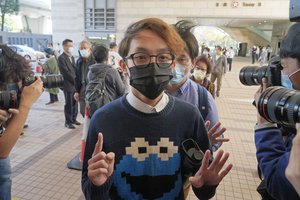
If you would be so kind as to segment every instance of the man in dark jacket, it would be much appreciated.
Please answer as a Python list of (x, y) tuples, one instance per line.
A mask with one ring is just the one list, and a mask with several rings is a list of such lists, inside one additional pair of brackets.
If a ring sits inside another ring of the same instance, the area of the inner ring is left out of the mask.
[(96, 63), (92, 55), (92, 47), (90, 42), (86, 40), (83, 40), (79, 45), (79, 53), (80, 57), (78, 59), (76, 63), (76, 70), (75, 87), (76, 91), (74, 95), (75, 100), (79, 102), (80, 112), (84, 118), (85, 100), (85, 90), (87, 82), (88, 67)]
[(127, 82), (126, 78), (128, 78), (122, 70), (121, 73), (121, 77), (119, 73), (119, 72), (110, 65), (108, 65), (108, 50), (105, 46), (99, 45), (98, 45), (94, 47), (93, 52), (93, 56), (96, 62), (96, 64), (90, 66), (89, 69), (87, 77), (87, 84), (92, 81), (96, 80), (100, 77), (104, 77), (105, 83), (105, 89), (107, 96), (108, 103), (120, 97), (125, 94), (128, 90), (127, 86)]
[(222, 50), (223, 49), (219, 46), (216, 46), (216, 54), (212, 57), (213, 67), (212, 73), (211, 76), (211, 82), (214, 83), (216, 79), (217, 81), (217, 85), (216, 96), (219, 97), (220, 93), (220, 91), (222, 83), (222, 76), (225, 75), (227, 67), (227, 60), (225, 55), (223, 55)]
[(73, 56), (72, 57), (73, 45), (73, 41), (69, 39), (65, 39), (62, 44), (63, 44), (63, 47), (64, 51), (58, 58), (58, 63), (60, 71), (63, 76), (64, 80), (63, 90), (65, 98), (64, 115), (65, 113), (65, 127), (70, 128), (68, 129), (73, 129), (76, 127), (72, 124), (79, 125), (81, 124), (76, 120), (78, 111), (78, 107), (77, 103), (74, 98), (75, 86), (75, 60)]

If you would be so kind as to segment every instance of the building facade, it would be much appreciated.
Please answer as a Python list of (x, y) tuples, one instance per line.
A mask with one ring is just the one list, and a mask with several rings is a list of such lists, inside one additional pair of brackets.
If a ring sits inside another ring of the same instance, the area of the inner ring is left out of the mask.
[[(66, 0), (62, 1), (58, 0), (52, 0), (52, 12), (53, 38), (54, 44), (60, 43), (63, 39), (68, 38), (72, 39), (76, 45), (85, 38), (96, 38), (109, 41), (120, 41), (128, 25), (137, 20), (148, 17), (157, 17), (162, 19), (171, 24), (175, 23), (181, 19), (188, 19), (194, 21), (200, 25), (199, 19), (213, 19), (217, 20), (232, 19), (246, 19), (256, 21), (260, 19), (273, 20), (288, 22), (289, 12), (289, 0), (90, 0), (78, 1)], [(230, 26), (230, 24), (226, 23), (222, 26)], [(264, 26), (264, 24), (257, 24), (257, 26)], [(286, 28), (291, 24), (287, 23)], [(284, 35), (285, 31), (281, 33)], [(282, 29), (282, 25), (279, 27)]]

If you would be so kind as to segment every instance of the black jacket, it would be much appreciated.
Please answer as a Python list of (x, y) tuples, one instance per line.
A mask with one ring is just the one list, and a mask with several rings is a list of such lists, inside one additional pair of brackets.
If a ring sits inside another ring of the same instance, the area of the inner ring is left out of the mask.
[(125, 94), (127, 88), (126, 87), (126, 78), (121, 78), (117, 70), (113, 68), (109, 65), (107, 65), (103, 63), (96, 63), (96, 64), (89, 66), (89, 71), (87, 77), (87, 82), (97, 79), (97, 77), (105, 71), (108, 70), (105, 78), (105, 84), (108, 96), (108, 97), (111, 101)]
[[(91, 65), (95, 64), (95, 61), (92, 56), (89, 60), (85, 60), (81, 57), (79, 57), (76, 63), (76, 73), (75, 84), (76, 92), (80, 93), (82, 90), (82, 92), (86, 91), (84, 89), (87, 83), (87, 79), (88, 69)], [(82, 65), (86, 64), (85, 65), (85, 66)]]
[(64, 52), (58, 58), (58, 64), (60, 71), (60, 72), (63, 76), (64, 80), (63, 90), (66, 92), (74, 92), (75, 90), (75, 80), (76, 76), (75, 71), (75, 61), (73, 56), (71, 57), (72, 61), (72, 63), (68, 55)]

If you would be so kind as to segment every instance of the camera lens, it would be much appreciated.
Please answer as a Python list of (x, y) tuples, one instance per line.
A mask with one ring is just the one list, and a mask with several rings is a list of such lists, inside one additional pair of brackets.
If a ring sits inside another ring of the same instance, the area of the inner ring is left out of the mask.
[(6, 110), (8, 110), (10, 108), (18, 108), (18, 102), (17, 93), (14, 91), (4, 91), (0, 92), (0, 108)]
[(300, 92), (295, 90), (288, 89), (283, 87), (269, 87), (262, 93), (258, 101), (258, 110), (261, 116), (270, 122), (278, 123), (280, 125), (290, 127), (294, 127), (297, 122), (299, 122), (300, 116)]
[(248, 67), (243, 67), (240, 71), (239, 76), (240, 82), (244, 85), (250, 86), (253, 85), (258, 85), (262, 84), (262, 78), (267, 76), (267, 66), (260, 67), (254, 66), (246, 66)]
[(45, 88), (59, 88), (63, 87), (64, 80), (62, 75), (49, 75), (45, 76), (42, 76), (41, 79), (43, 82), (44, 89)]

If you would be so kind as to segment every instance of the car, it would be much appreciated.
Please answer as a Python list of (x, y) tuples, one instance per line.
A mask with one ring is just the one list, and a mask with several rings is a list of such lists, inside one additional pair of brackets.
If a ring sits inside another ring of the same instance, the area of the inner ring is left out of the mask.
[(37, 62), (37, 55), (34, 49), (30, 47), (23, 45), (8, 45), (8, 47), (9, 47), (18, 54), (24, 57), (25, 59), (30, 61), (31, 65), (31, 69), (34, 71), (36, 70)]
[(25, 58), (26, 59), (31, 61), (32, 62), (36, 62), (37, 58), (35, 50), (30, 47), (23, 45), (8, 45), (8, 47), (9, 47), (14, 51)]

